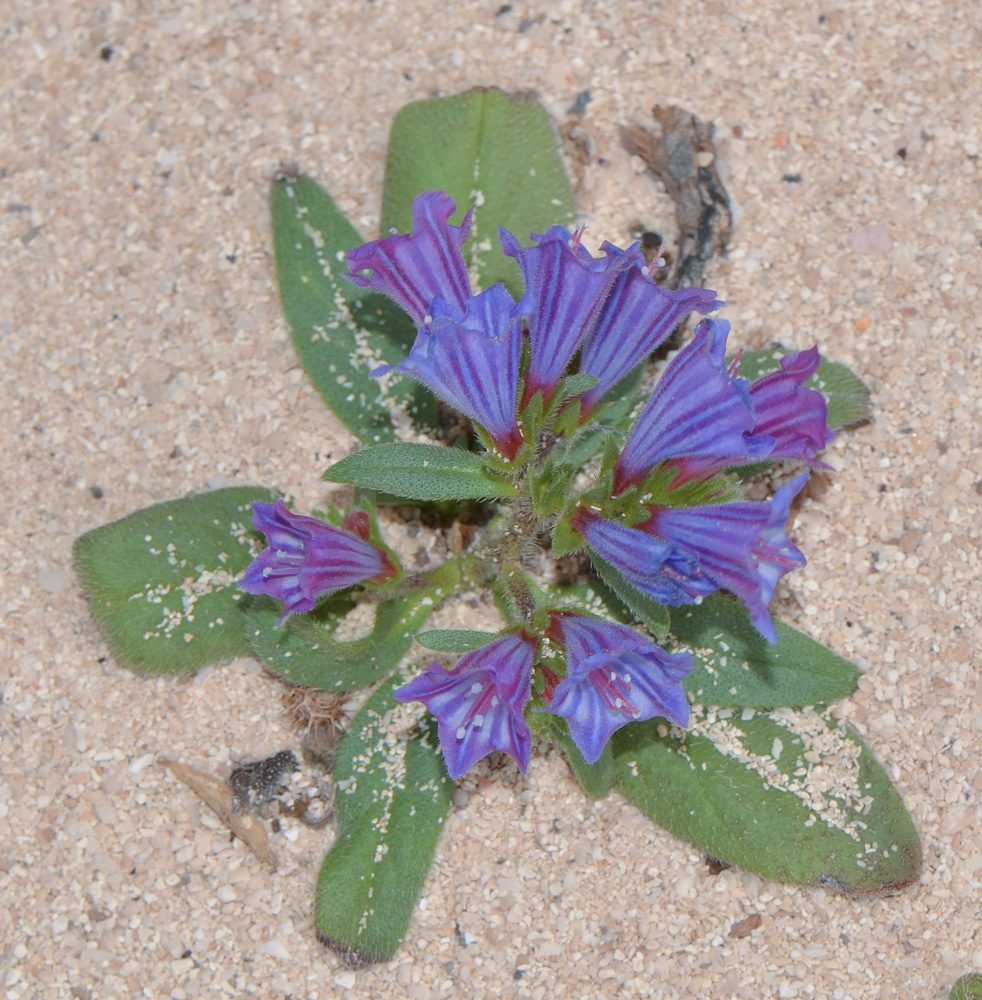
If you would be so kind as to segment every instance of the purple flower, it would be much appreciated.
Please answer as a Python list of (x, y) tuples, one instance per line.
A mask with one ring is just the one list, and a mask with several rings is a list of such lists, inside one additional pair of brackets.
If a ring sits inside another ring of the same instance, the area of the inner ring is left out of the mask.
[(463, 309), (472, 292), (462, 251), (469, 234), (473, 207), (459, 227), (448, 224), (456, 208), (455, 201), (443, 192), (425, 192), (416, 198), (412, 205), (413, 227), (411, 235), (391, 235), (347, 252), (347, 263), (351, 272), (369, 269), (373, 272), (370, 278), (352, 272), (347, 275), (355, 284), (378, 291), (394, 301), (420, 326), (428, 314), (433, 299), (440, 298)]
[(487, 754), (496, 750), (506, 752), (516, 760), (523, 774), (527, 768), (531, 747), (531, 734), (523, 713), (530, 696), (532, 671), (537, 642), (521, 632), (513, 632), (463, 656), (454, 669), (448, 671), (435, 661), (427, 670), (393, 693), (397, 701), (421, 701), (438, 720), (440, 742), (450, 776), (456, 780)]
[(515, 237), (502, 228), (499, 232), (503, 251), (518, 260), (525, 284), (525, 293), (518, 308), (528, 318), (531, 351), (523, 403), (540, 390), (547, 399), (565, 372), (579, 347), (583, 346), (578, 371), (598, 377), (598, 383), (581, 397), (584, 416), (606, 393), (659, 345), (692, 309), (706, 313), (720, 305), (713, 292), (696, 288), (673, 292), (657, 287), (637, 243), (625, 251), (605, 241), (601, 246), (604, 257), (594, 258), (567, 229), (554, 225), (543, 235), (532, 235), (538, 246), (522, 249)]
[(292, 513), (279, 498), (273, 503), (253, 502), (252, 507), (254, 528), (266, 536), (269, 546), (250, 564), (238, 585), (248, 593), (268, 595), (284, 603), (286, 609), (277, 624), (281, 624), (289, 615), (312, 610), (320, 596), (364, 582), (383, 582), (398, 574), (387, 554), (361, 537), (361, 521), (355, 517), (349, 520), (355, 533), (336, 528), (318, 519)]
[(755, 434), (772, 437), (775, 441), (775, 448), (768, 458), (812, 462), (817, 454), (835, 437), (827, 424), (827, 405), (825, 397), (818, 390), (804, 388), (804, 382), (814, 374), (821, 362), (817, 346), (807, 350), (783, 357), (780, 363), (780, 370), (764, 376), (751, 384), (750, 393), (755, 411)]
[(640, 254), (632, 249), (625, 252), (604, 241), (601, 248), (610, 256), (630, 256), (632, 266), (620, 272), (605, 301), (599, 319), (584, 339), (578, 371), (598, 377), (598, 383), (580, 396), (582, 402), (581, 415), (586, 416), (609, 391), (657, 348), (692, 310), (704, 314), (722, 306), (713, 291), (696, 288), (673, 291), (661, 288), (656, 284)]
[(397, 366), (379, 366), (371, 373), (375, 378), (393, 370), (407, 373), (421, 382), (442, 399), (483, 427), (502, 456), (511, 461), (524, 442), (516, 418), (518, 372), (521, 353), (521, 319), (512, 300), (503, 285), (498, 284), (466, 300), (464, 311), (438, 297), (429, 305), (430, 315), (420, 330), (410, 354)]
[(725, 354), (729, 323), (722, 320), (704, 320), (697, 327), (693, 341), (680, 351), (667, 366), (648, 403), (636, 421), (615, 466), (614, 496), (640, 482), (660, 462), (674, 458), (682, 471), (675, 484), (687, 477), (688, 463), (705, 463), (697, 467), (712, 470), (728, 465), (748, 464), (769, 455), (774, 447), (774, 439), (757, 431), (749, 383), (733, 376), (726, 369)]
[(608, 564), (639, 592), (659, 603), (670, 606), (695, 603), (720, 587), (701, 572), (698, 555), (685, 551), (646, 532), (605, 518), (588, 508), (580, 507), (574, 512), (571, 522), (573, 528), (584, 537), (593, 559), (603, 575), (603, 564)]
[(739, 502), (680, 509), (655, 509), (650, 520), (640, 529), (664, 540), (679, 550), (696, 558), (700, 576), (733, 593), (748, 607), (753, 625), (770, 642), (776, 642), (776, 634), (767, 609), (779, 579), (789, 571), (805, 566), (805, 557), (787, 537), (785, 527), (791, 502), (807, 481), (807, 472), (793, 482), (779, 489), (770, 502)]
[(778, 490), (770, 502), (737, 502), (676, 509), (653, 508), (649, 520), (634, 528), (606, 519), (583, 506), (573, 513), (572, 527), (582, 535), (600, 568), (609, 563), (629, 584), (654, 601), (670, 606), (697, 603), (702, 597), (718, 589), (728, 589), (748, 607), (753, 625), (769, 642), (776, 642), (776, 634), (767, 609), (779, 579), (791, 570), (805, 566), (805, 558), (784, 532), (791, 501), (807, 481), (807, 473)]
[(555, 614), (549, 635), (566, 649), (567, 675), (556, 687), (547, 712), (567, 718), (571, 737), (589, 764), (599, 759), (612, 733), (631, 722), (662, 716), (683, 727), (688, 724), (689, 706), (680, 681), (692, 670), (692, 657), (686, 653), (670, 655), (628, 627), (575, 614)]
[(575, 236), (563, 227), (553, 226), (543, 235), (531, 234), (538, 246), (523, 248), (508, 230), (498, 229), (503, 253), (516, 259), (523, 276), (525, 292), (519, 303), (519, 312), (528, 318), (530, 345), (530, 359), (525, 378), (524, 404), (540, 391), (547, 400), (564, 374), (584, 338), (597, 322), (606, 299), (620, 271), (632, 266), (631, 256), (595, 258), (579, 244), (579, 232)]

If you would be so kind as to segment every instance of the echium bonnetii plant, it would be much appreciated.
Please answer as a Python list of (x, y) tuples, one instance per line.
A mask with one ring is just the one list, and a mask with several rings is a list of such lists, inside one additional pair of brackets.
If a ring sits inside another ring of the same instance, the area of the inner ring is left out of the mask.
[[(367, 446), (328, 468), (325, 479), (355, 487), (350, 510), (300, 515), (274, 491), (242, 486), (156, 506), (79, 538), (75, 557), (99, 620), (117, 657), (139, 670), (193, 669), (213, 659), (250, 652), (285, 681), (339, 693), (372, 688), (341, 744), (334, 769), (338, 831), (320, 873), (315, 921), (318, 936), (352, 962), (380, 960), (399, 947), (432, 859), (455, 781), (498, 752), (526, 772), (535, 746), (558, 744), (587, 793), (600, 798), (616, 787), (650, 817), (718, 859), (774, 877), (862, 894), (896, 889), (915, 878), (921, 861), (917, 836), (899, 797), (870, 751), (825, 707), (855, 689), (854, 666), (771, 615), (778, 582), (806, 562), (792, 538), (793, 507), (837, 429), (866, 413), (861, 382), (817, 351), (728, 353), (729, 326), (714, 291), (664, 288), (639, 246), (585, 248), (582, 229), (570, 228), (570, 194), (544, 114), (534, 102), (488, 90), (406, 107), (393, 125), (382, 207), (391, 234), (364, 244), (322, 190), (307, 177), (281, 178), (273, 188), (273, 224), (281, 292), (297, 351), (318, 388), (344, 425)], [(397, 557), (398, 510), (429, 506), (436, 522), (469, 517), (465, 538), (441, 564), (410, 573)], [(501, 621), (497, 631), (423, 629), (433, 609), (464, 592), (492, 597)], [(333, 630), (361, 600), (375, 604), (374, 626), (357, 640), (339, 641)], [(652, 379), (650, 355), (691, 317), (693, 332)], [(437, 430), (437, 402), (470, 422), (451, 442)], [(423, 133), (448, 155), (422, 160), (414, 144)], [(441, 655), (406, 656), (414, 642)]]

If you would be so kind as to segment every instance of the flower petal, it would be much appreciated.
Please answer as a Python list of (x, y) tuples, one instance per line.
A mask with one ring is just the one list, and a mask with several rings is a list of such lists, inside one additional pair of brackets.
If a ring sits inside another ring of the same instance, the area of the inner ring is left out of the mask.
[(805, 565), (805, 557), (787, 537), (785, 527), (792, 499), (803, 488), (808, 473), (779, 489), (769, 503), (741, 502), (682, 509), (657, 509), (641, 530), (654, 535), (697, 560), (700, 576), (735, 594), (749, 609), (754, 626), (770, 642), (776, 642), (776, 634), (767, 609), (779, 579), (788, 572)]
[(496, 448), (506, 459), (511, 460), (524, 442), (516, 418), (517, 387), (521, 349), (521, 319), (511, 298), (503, 285), (498, 284), (467, 300), (464, 312), (438, 298), (431, 304), (431, 319), (421, 327), (410, 354), (398, 366), (380, 366), (371, 373), (377, 377), (394, 370), (407, 373), (421, 382), (442, 399), (486, 429)]
[(783, 357), (780, 363), (780, 370), (762, 377), (750, 385), (750, 393), (755, 412), (755, 434), (772, 437), (775, 441), (774, 451), (767, 458), (810, 462), (835, 438), (827, 423), (827, 402), (821, 392), (803, 387), (805, 382), (814, 374), (821, 362), (817, 346), (810, 349)]
[(413, 226), (411, 235), (392, 235), (365, 244), (348, 252), (346, 262), (351, 272), (371, 269), (371, 277), (350, 273), (346, 276), (357, 285), (370, 288), (392, 299), (420, 325), (428, 314), (431, 301), (439, 297), (463, 309), (471, 291), (462, 249), (468, 238), (474, 208), (467, 213), (460, 227), (448, 224), (456, 208), (454, 200), (442, 191), (421, 193), (412, 203)]
[(523, 774), (527, 768), (531, 747), (531, 734), (524, 717), (524, 710), (530, 696), (533, 661), (537, 642), (516, 631), (462, 657), (455, 668), (448, 671), (435, 662), (422, 674), (394, 692), (397, 701), (422, 701), (438, 721), (439, 737), (450, 777), (456, 780), (487, 754), (495, 750), (506, 752), (516, 760)]
[(627, 627), (575, 614), (558, 614), (552, 619), (557, 640), (566, 647), (567, 675), (557, 686), (547, 712), (567, 718), (572, 739), (590, 764), (598, 760), (612, 733), (631, 722), (663, 716), (682, 727), (688, 724), (689, 705), (680, 681), (693, 669), (690, 654), (669, 654)]
[(636, 421), (615, 466), (615, 495), (638, 483), (661, 461), (677, 458), (682, 480), (689, 478), (687, 462), (703, 459), (708, 470), (735, 464), (748, 464), (770, 453), (774, 444), (772, 439), (754, 434), (754, 413), (747, 381), (732, 377), (726, 370), (725, 353), (729, 323), (722, 320), (704, 320), (697, 327), (693, 341), (680, 351), (667, 366), (648, 403)]
[(526, 377), (524, 404), (537, 392), (542, 392), (547, 399), (567, 369), (582, 341), (598, 320), (607, 296), (620, 272), (633, 265), (633, 257), (610, 255), (594, 259), (567, 229), (554, 225), (544, 235), (532, 234), (537, 246), (523, 248), (507, 230), (499, 229), (500, 243), (505, 254), (517, 260), (524, 280), (525, 292), (519, 303), (519, 312), (529, 320), (530, 359)]
[(265, 594), (285, 603), (285, 611), (278, 624), (283, 622), (289, 615), (313, 610), (320, 596), (368, 581), (380, 582), (396, 575), (396, 570), (386, 553), (356, 535), (329, 525), (319, 519), (292, 513), (279, 498), (272, 504), (257, 501), (252, 504), (254, 528), (266, 535), (269, 545), (249, 566), (239, 583), (240, 588), (252, 594)]
[[(722, 306), (713, 291), (697, 288), (674, 291), (659, 287), (651, 276), (643, 258), (632, 256), (632, 266), (619, 274), (604, 303), (601, 314), (583, 342), (578, 371), (598, 377), (598, 383), (581, 396), (583, 416), (587, 415), (610, 390), (655, 350), (692, 310), (704, 314)], [(602, 247), (609, 255), (630, 253), (605, 242)]]
[(642, 531), (605, 518), (580, 506), (571, 519), (572, 527), (583, 536), (592, 555), (610, 565), (622, 575), (629, 584), (658, 603), (671, 606), (695, 603), (707, 594), (719, 589), (718, 585), (701, 574), (697, 556), (689, 554)]

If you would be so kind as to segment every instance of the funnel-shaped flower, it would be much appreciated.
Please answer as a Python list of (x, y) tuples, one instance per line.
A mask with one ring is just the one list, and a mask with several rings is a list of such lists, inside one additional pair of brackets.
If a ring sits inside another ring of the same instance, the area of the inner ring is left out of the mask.
[(822, 361), (815, 345), (811, 349), (782, 357), (779, 370), (764, 376), (751, 384), (750, 393), (755, 412), (755, 434), (773, 437), (776, 446), (767, 458), (809, 462), (832, 441), (835, 436), (827, 424), (827, 401), (820, 391), (804, 388), (804, 383), (815, 373)]
[(371, 277), (350, 273), (346, 276), (356, 284), (382, 293), (402, 307), (419, 327), (428, 313), (433, 299), (440, 298), (463, 309), (471, 291), (462, 249), (468, 238), (473, 210), (468, 213), (459, 227), (448, 224), (456, 208), (454, 200), (443, 192), (425, 192), (416, 198), (412, 205), (413, 226), (411, 235), (393, 234), (349, 251), (346, 260), (351, 273), (371, 269)]
[(596, 323), (619, 272), (632, 266), (633, 260), (628, 256), (595, 258), (579, 244), (579, 233), (575, 236), (562, 226), (553, 226), (543, 235), (531, 234), (536, 246), (523, 248), (512, 234), (503, 229), (498, 230), (503, 253), (516, 259), (523, 276), (525, 292), (519, 303), (519, 312), (528, 319), (530, 358), (525, 378), (525, 403), (537, 392), (542, 392), (547, 399), (565, 373), (584, 338)]
[(780, 577), (806, 563), (804, 556), (784, 533), (791, 501), (807, 481), (807, 473), (778, 490), (770, 502), (744, 501), (676, 509), (653, 508), (649, 520), (634, 528), (608, 520), (593, 511), (580, 507), (574, 514), (571, 524), (585, 539), (592, 555), (602, 564), (608, 563), (639, 591), (661, 604), (676, 606), (698, 602), (705, 595), (721, 588), (731, 591), (748, 607), (754, 627), (771, 643), (777, 639), (767, 608)]
[(439, 737), (450, 777), (456, 780), (487, 754), (495, 750), (506, 752), (514, 758), (523, 772), (527, 769), (531, 747), (531, 734), (523, 713), (530, 696), (532, 671), (537, 642), (518, 631), (496, 639), (489, 644), (463, 656), (454, 669), (448, 671), (435, 661), (427, 670), (393, 693), (397, 701), (421, 701), (438, 720)]
[(576, 614), (554, 614), (549, 636), (566, 649), (567, 676), (557, 685), (547, 712), (567, 718), (571, 737), (588, 763), (595, 763), (614, 731), (631, 722), (662, 716), (683, 727), (688, 724), (690, 708), (680, 682), (693, 668), (690, 654), (669, 654), (628, 627)]
[(397, 575), (397, 571), (386, 553), (356, 534), (336, 528), (318, 519), (292, 513), (280, 498), (273, 503), (253, 502), (252, 507), (254, 528), (266, 535), (269, 545), (250, 565), (238, 585), (250, 594), (264, 594), (284, 603), (285, 609), (278, 625), (290, 615), (312, 610), (320, 596), (368, 581), (383, 582)]
[(750, 463), (769, 455), (775, 446), (773, 438), (758, 433), (748, 382), (728, 374), (725, 354), (729, 323), (721, 320), (704, 320), (697, 327), (693, 341), (681, 350), (666, 367), (648, 403), (634, 424), (615, 466), (615, 495), (639, 483), (660, 461), (679, 459), (684, 470), (689, 460), (702, 461), (710, 468)]
[(380, 366), (371, 373), (376, 377), (393, 370), (407, 373), (425, 385), (439, 397), (484, 428), (502, 456), (511, 461), (524, 442), (516, 418), (518, 372), (521, 353), (521, 319), (512, 300), (503, 285), (498, 284), (467, 300), (464, 311), (438, 298), (430, 304), (430, 317), (420, 329), (412, 350), (405, 360), (396, 366)]
[(704, 314), (722, 306), (713, 291), (697, 288), (670, 291), (657, 285), (639, 253), (633, 249), (624, 251), (606, 242), (600, 247), (611, 257), (625, 256), (631, 258), (632, 266), (619, 272), (595, 324), (584, 339), (578, 371), (598, 377), (598, 383), (580, 396), (584, 416), (594, 408), (603, 396), (652, 353), (693, 310)]

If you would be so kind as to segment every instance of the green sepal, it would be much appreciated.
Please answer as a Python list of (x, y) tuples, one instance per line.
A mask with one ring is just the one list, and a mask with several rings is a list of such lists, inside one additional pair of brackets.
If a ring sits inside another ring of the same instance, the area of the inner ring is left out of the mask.
[(319, 871), (314, 922), (318, 938), (351, 965), (365, 965), (390, 959), (403, 940), (427, 876), (448, 811), (453, 788), (438, 743), (436, 722), (428, 714), (419, 720), (417, 708), (395, 702), (392, 690), (405, 679), (397, 675), (385, 683), (360, 710), (340, 745), (335, 766), (337, 836)]
[(291, 616), (281, 627), (276, 624), (282, 612), (282, 604), (267, 598), (252, 599), (245, 610), (245, 630), (251, 652), (276, 675), (294, 684), (340, 693), (354, 690), (376, 683), (394, 669), (410, 647), (416, 632), (442, 600), (452, 592), (459, 580), (459, 566), (449, 561), (425, 575), (419, 586), (405, 594), (376, 604), (374, 625), (368, 634), (350, 641), (339, 641), (332, 637), (338, 622), (335, 617), (325, 620), (319, 607), (313, 614)]
[(94, 615), (116, 660), (130, 669), (150, 673), (190, 672), (217, 660), (229, 659), (249, 652), (243, 631), (241, 603), (247, 596), (235, 582), (262, 547), (262, 536), (252, 530), (251, 501), (273, 502), (278, 494), (264, 487), (245, 486), (218, 490), (158, 504), (90, 531), (74, 541), (73, 560)]
[(565, 515), (557, 522), (553, 531), (551, 552), (553, 556), (558, 559), (572, 554), (580, 550), (584, 544), (583, 537), (570, 526), (570, 515)]
[(327, 481), (371, 488), (411, 500), (432, 501), (496, 498), (516, 495), (516, 489), (511, 481), (489, 470), (482, 456), (462, 449), (430, 444), (394, 443), (385, 444), (355, 452), (330, 467), (322, 476)]
[(379, 364), (399, 364), (409, 352), (417, 334), (411, 319), (387, 299), (342, 277), (347, 271), (345, 252), (365, 242), (325, 191), (309, 177), (275, 181), (271, 194), (272, 229), (280, 294), (293, 342), (304, 368), (324, 400), (349, 431), (367, 445), (395, 439), (395, 414), (406, 413), (416, 426), (436, 426), (436, 403), (430, 392), (414, 380), (402, 378), (383, 384), (369, 375)]
[(458, 208), (453, 221), (457, 224), (474, 204), (470, 235), (463, 251), (470, 271), (476, 274), (483, 289), (501, 280), (518, 296), (523, 288), (517, 264), (501, 252), (496, 228), (502, 225), (523, 241), (532, 232), (545, 233), (552, 224), (567, 225), (573, 218), (572, 193), (559, 156), (555, 133), (546, 111), (528, 94), (509, 94), (494, 88), (470, 90), (456, 95), (406, 104), (396, 115), (390, 133), (382, 202), (382, 231), (408, 232), (412, 223), (411, 202), (422, 191), (442, 190), (454, 197)]
[(917, 878), (922, 860), (919, 840), (910, 817), (884, 771), (857, 735), (833, 717), (784, 709), (766, 714), (725, 709), (702, 716), (693, 711), (689, 732), (683, 733), (658, 719), (628, 725), (612, 736), (616, 787), (649, 818), (723, 862), (784, 881), (819, 885), (843, 893), (885, 893), (904, 887)]
[(670, 609), (671, 632), (693, 656), (694, 668), (682, 683), (691, 700), (706, 705), (768, 709), (783, 707), (799, 708), (834, 702), (851, 694), (857, 686), (859, 671), (855, 665), (794, 628), (778, 620), (774, 622), (778, 642), (770, 644), (754, 629), (745, 606), (714, 593), (699, 604)]
[(447, 630), (431, 630), (419, 633), (415, 636), (416, 642), (425, 648), (438, 652), (457, 654), (462, 654), (470, 652), (486, 645), (496, 638), (498, 633), (474, 630), (463, 630), (449, 629)]

